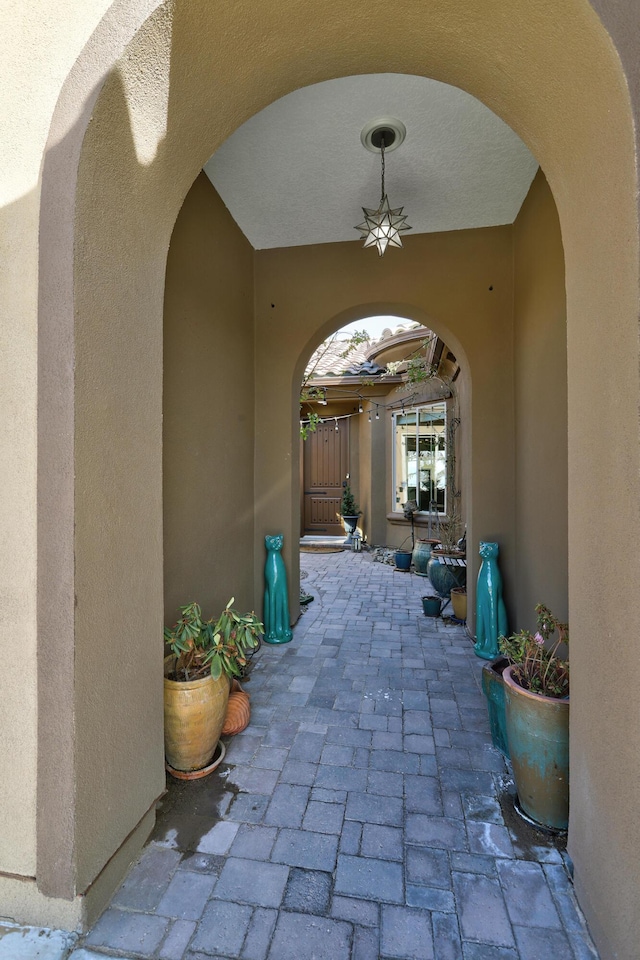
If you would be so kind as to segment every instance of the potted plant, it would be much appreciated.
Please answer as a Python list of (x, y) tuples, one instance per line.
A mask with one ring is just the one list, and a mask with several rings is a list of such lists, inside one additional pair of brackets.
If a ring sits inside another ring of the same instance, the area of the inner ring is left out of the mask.
[(459, 511), (455, 507), (451, 512), (448, 519), (439, 524), (439, 531), (440, 543), (433, 546), (431, 550), (431, 555), (427, 565), (427, 574), (436, 592), (443, 598), (449, 599), (452, 587), (466, 587), (466, 565), (465, 561), (466, 551), (459, 546), (462, 523)]
[(443, 555), (465, 557), (465, 549), (460, 547), (460, 533), (462, 526), (462, 519), (458, 509), (454, 508), (450, 513), (448, 519), (439, 522), (439, 537), (440, 543), (435, 543), (432, 549), (432, 553)]
[(212, 761), (226, 714), (231, 678), (240, 677), (248, 661), (248, 652), (257, 646), (264, 627), (254, 613), (240, 614), (232, 608), (233, 597), (217, 619), (204, 620), (200, 606), (194, 601), (180, 608), (181, 616), (174, 626), (164, 630), (164, 641), (170, 646), (171, 654), (165, 658), (164, 682), (165, 730), (165, 750), (169, 769), (187, 774), (208, 769)]
[(344, 522), (347, 538), (344, 545), (352, 545), (353, 538), (361, 512), (359, 507), (351, 490), (349, 483), (346, 483), (344, 487), (340, 505), (340, 514)]
[(502, 636), (499, 641), (500, 648), (511, 664), (503, 671), (507, 739), (520, 806), (531, 819), (553, 829), (566, 830), (568, 825), (569, 793), (569, 661), (559, 655), (559, 647), (569, 641), (568, 624), (560, 622), (545, 605), (537, 604), (537, 629), (535, 633), (524, 630), (507, 638)]

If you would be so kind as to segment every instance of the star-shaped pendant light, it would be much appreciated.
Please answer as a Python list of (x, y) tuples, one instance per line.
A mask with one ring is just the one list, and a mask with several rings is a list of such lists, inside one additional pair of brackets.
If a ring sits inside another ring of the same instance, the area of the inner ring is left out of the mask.
[(400, 145), (406, 132), (403, 124), (398, 121), (379, 121), (364, 128), (362, 135), (362, 142), (369, 150), (380, 151), (381, 157), (381, 200), (377, 209), (362, 208), (365, 220), (354, 228), (362, 233), (365, 248), (373, 246), (377, 248), (379, 256), (383, 256), (388, 246), (402, 247), (401, 233), (412, 228), (406, 222), (407, 217), (403, 213), (403, 207), (391, 208), (385, 189), (385, 148)]

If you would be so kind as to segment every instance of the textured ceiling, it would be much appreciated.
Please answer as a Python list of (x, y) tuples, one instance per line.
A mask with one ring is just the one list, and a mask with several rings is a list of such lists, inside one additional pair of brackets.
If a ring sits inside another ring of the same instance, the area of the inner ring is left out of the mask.
[(380, 197), (380, 156), (366, 150), (359, 141), (362, 128), (370, 121), (387, 116), (402, 120), (407, 130), (405, 143), (386, 156), (386, 188), (392, 207), (403, 206), (415, 234), (513, 223), (537, 169), (536, 161), (516, 134), (483, 104), (457, 88), (420, 77), (391, 74), (346, 77), (300, 89), (271, 104), (240, 127), (205, 164), (205, 171), (240, 227), (255, 249), (361, 239), (353, 226), (362, 221), (362, 206), (377, 207)]

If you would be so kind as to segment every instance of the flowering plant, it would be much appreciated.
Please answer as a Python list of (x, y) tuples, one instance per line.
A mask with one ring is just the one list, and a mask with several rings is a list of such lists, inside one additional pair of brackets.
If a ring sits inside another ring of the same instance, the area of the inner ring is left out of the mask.
[(560, 622), (544, 604), (538, 604), (536, 608), (537, 620), (537, 630), (534, 635), (529, 631), (523, 630), (508, 637), (499, 637), (500, 649), (514, 667), (512, 674), (514, 680), (523, 688), (537, 694), (557, 699), (566, 698), (569, 694), (569, 661), (558, 656), (558, 649), (561, 643), (569, 644), (569, 631), (568, 624)]

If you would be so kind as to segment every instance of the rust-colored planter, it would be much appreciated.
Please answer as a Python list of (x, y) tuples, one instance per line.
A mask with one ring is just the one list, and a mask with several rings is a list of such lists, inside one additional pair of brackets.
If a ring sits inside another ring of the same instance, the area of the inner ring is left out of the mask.
[(229, 680), (224, 673), (217, 681), (209, 675), (201, 679), (187, 682), (181, 682), (168, 679), (167, 674), (171, 672), (174, 657), (167, 657), (164, 662), (165, 667), (164, 690), (165, 749), (167, 763), (176, 770), (185, 772), (202, 769), (210, 763), (220, 736), (226, 713), (230, 687)]
[(235, 678), (232, 682), (224, 724), (221, 731), (223, 736), (233, 736), (241, 732), (247, 727), (250, 720), (250, 696), (243, 689)]
[(512, 677), (513, 666), (509, 666), (503, 672), (507, 736), (515, 783), (521, 807), (530, 818), (545, 826), (565, 831), (568, 826), (569, 802), (569, 698), (558, 699), (535, 694), (520, 687)]

